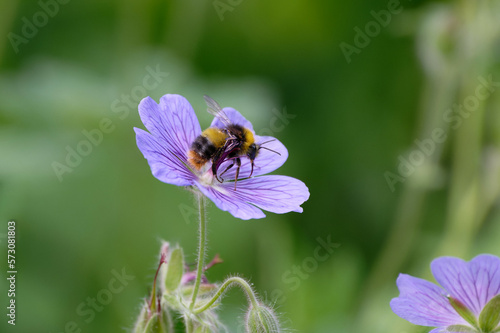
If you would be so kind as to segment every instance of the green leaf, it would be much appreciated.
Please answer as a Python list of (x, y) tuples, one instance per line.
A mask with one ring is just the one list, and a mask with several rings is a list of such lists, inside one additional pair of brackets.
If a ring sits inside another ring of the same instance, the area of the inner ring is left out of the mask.
[(167, 271), (164, 284), (167, 292), (171, 292), (177, 289), (180, 284), (182, 277), (184, 273), (184, 261), (183, 252), (181, 248), (177, 248), (172, 251), (168, 262)]
[(497, 295), (490, 300), (485, 306), (482, 311), (479, 317), (479, 326), (483, 332), (491, 332), (497, 327), (500, 322), (500, 295)]
[(475, 316), (463, 303), (456, 299), (450, 296), (449, 295), (448, 299), (453, 308), (457, 311), (457, 313), (476, 329), (478, 328), (478, 325), (477, 320)]

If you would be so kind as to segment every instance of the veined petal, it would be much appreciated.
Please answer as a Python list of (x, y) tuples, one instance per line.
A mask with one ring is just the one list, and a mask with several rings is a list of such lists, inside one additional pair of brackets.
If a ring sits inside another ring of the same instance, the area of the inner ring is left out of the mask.
[(199, 123), (192, 107), (188, 101), (183, 96), (171, 94), (168, 94), (161, 97), (159, 105), (151, 98), (147, 97), (142, 100), (139, 105), (139, 113), (142, 121), (150, 133), (157, 138), (164, 141), (163, 145), (180, 157), (186, 159), (187, 152), (190, 148), (190, 146), (197, 136), (201, 134), (201, 129)]
[(410, 276), (405, 274), (400, 274), (397, 280), (397, 284), (400, 291), (400, 296), (391, 300), (390, 305), (394, 313), (406, 320), (417, 325), (437, 327), (446, 327), (452, 325), (468, 325), (466, 321), (456, 312), (448, 301), (445, 290), (428, 281)]
[(298, 212), (304, 211), (300, 205), (309, 199), (309, 191), (305, 184), (301, 181), (292, 177), (277, 175), (270, 175), (246, 179), (237, 182), (235, 192), (234, 187), (234, 182), (227, 182), (220, 185), (229, 191), (233, 190), (231, 194), (235, 199), (247, 202), (265, 210), (276, 213), (281, 214), (293, 211)]
[(304, 210), (299, 206), (309, 198), (309, 193), (308, 189), (303, 182), (292, 177), (271, 175), (252, 178), (238, 181), (234, 191), (234, 182), (226, 182), (218, 185), (214, 185), (210, 188), (201, 188), (202, 192), (206, 195), (222, 210), (228, 211), (234, 216), (242, 219), (259, 218), (265, 217), (263, 212), (258, 208), (280, 214), (287, 213), (292, 211), (301, 212)]
[[(259, 145), (266, 142), (263, 147), (269, 148), (267, 149), (260, 149), (254, 163), (253, 176), (263, 175), (271, 172), (282, 166), (288, 158), (288, 152), (285, 146), (280, 141), (273, 137), (267, 136), (255, 136), (255, 142)], [(240, 157), (241, 162), (241, 166), (238, 178), (249, 178), (251, 171), (251, 164), (249, 158), (245, 156)], [(224, 172), (223, 178), (229, 180), (234, 180), (235, 178), (237, 166), (235, 165), (225, 173)], [(230, 165), (234, 162), (231, 160), (221, 164), (218, 171), (219, 175)], [(267, 150), (269, 149), (274, 151)]]
[[(222, 109), (231, 122), (231, 123), (245, 127), (253, 132), (254, 132), (252, 124), (236, 110), (230, 107), (226, 107)], [(225, 128), (226, 127), (216, 116), (212, 122), (211, 127)]]
[(228, 190), (224, 188), (206, 187), (200, 183), (196, 182), (196, 184), (202, 193), (206, 196), (220, 209), (224, 211), (227, 211), (236, 217), (245, 220), (253, 219), (257, 219), (265, 217), (265, 214), (258, 208), (248, 203), (239, 200), (235, 200), (231, 192), (235, 189)]
[(494, 297), (500, 294), (500, 258), (487, 254), (483, 254), (477, 256), (470, 261), (469, 268), (474, 278), (478, 297), (479, 305), (481, 309)]
[[(484, 276), (472, 272), (467, 262), (459, 258), (451, 257), (441, 257), (434, 260), (431, 264), (431, 270), (438, 283), (453, 297), (457, 299), (465, 305), (471, 311), (477, 316), (480, 314), (482, 307), (480, 301), (480, 287), (484, 282)], [(479, 277), (482, 281), (478, 281)]]
[(148, 161), (152, 172), (154, 176), (161, 181), (167, 183), (180, 186), (187, 186), (193, 184), (194, 176), (190, 171), (169, 149), (168, 145), (166, 145), (164, 141), (155, 137), (149, 133), (139, 128), (135, 128), (137, 144), (140, 150)]

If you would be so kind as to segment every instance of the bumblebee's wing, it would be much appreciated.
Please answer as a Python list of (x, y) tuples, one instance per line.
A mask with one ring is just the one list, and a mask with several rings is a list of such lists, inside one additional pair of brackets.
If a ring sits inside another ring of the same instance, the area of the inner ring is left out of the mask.
[(230, 125), (232, 123), (231, 122), (225, 113), (217, 102), (210, 97), (204, 94), (204, 98), (208, 108), (207, 109), (208, 112), (215, 117), (217, 117), (226, 127)]

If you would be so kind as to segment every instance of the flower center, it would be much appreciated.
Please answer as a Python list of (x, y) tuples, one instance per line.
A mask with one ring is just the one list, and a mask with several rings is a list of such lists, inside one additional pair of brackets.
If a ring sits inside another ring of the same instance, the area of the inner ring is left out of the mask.
[(212, 173), (211, 168), (207, 168), (207, 169), (203, 171), (198, 180), (199, 180), (200, 183), (205, 186), (212, 186), (214, 182), (215, 177), (214, 176)]

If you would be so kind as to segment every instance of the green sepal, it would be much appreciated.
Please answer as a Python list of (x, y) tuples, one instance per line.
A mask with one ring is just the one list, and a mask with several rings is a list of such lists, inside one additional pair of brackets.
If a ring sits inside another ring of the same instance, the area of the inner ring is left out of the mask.
[(453, 326), (448, 326), (446, 329), (446, 331), (450, 332), (471, 333), (477, 333), (477, 330), (471, 327), (463, 325), (451, 325)]
[(175, 248), (171, 253), (168, 263), (167, 270), (164, 283), (166, 291), (168, 292), (172, 292), (176, 290), (180, 284), (182, 277), (184, 273), (184, 260), (182, 248)]
[(182, 306), (178, 295), (172, 294), (164, 294), (163, 297), (163, 306), (167, 306), (172, 309), (179, 311), (184, 308)]
[(174, 322), (172, 316), (168, 307), (166, 306), (162, 306), (162, 323), (164, 327), (165, 332), (169, 333), (171, 332), (175, 332), (174, 329)]
[(146, 333), (154, 333), (158, 332), (158, 314), (156, 313), (154, 313), (150, 318), (143, 332)]
[(478, 329), (478, 325), (477, 320), (475, 316), (463, 303), (456, 299), (448, 295), (448, 299), (453, 308), (456, 310), (459, 315), (475, 328)]
[(144, 333), (167, 333), (174, 332), (168, 328), (172, 325), (169, 325), (171, 324), (165, 322), (164, 317), (163, 319), (164, 316), (158, 313), (154, 313), (150, 318), (144, 330)]
[(135, 324), (133, 331), (133, 333), (142, 333), (146, 330), (145, 329), (147, 323), (148, 311), (148, 307), (147, 303), (145, 303), (141, 310), (140, 314)]
[(215, 312), (209, 309), (196, 316), (194, 327), (194, 333), (208, 333), (226, 331), (222, 329), (223, 325), (219, 321)]
[(500, 295), (497, 295), (490, 300), (485, 306), (482, 311), (479, 317), (479, 325), (482, 332), (491, 332), (497, 327), (500, 322)]

